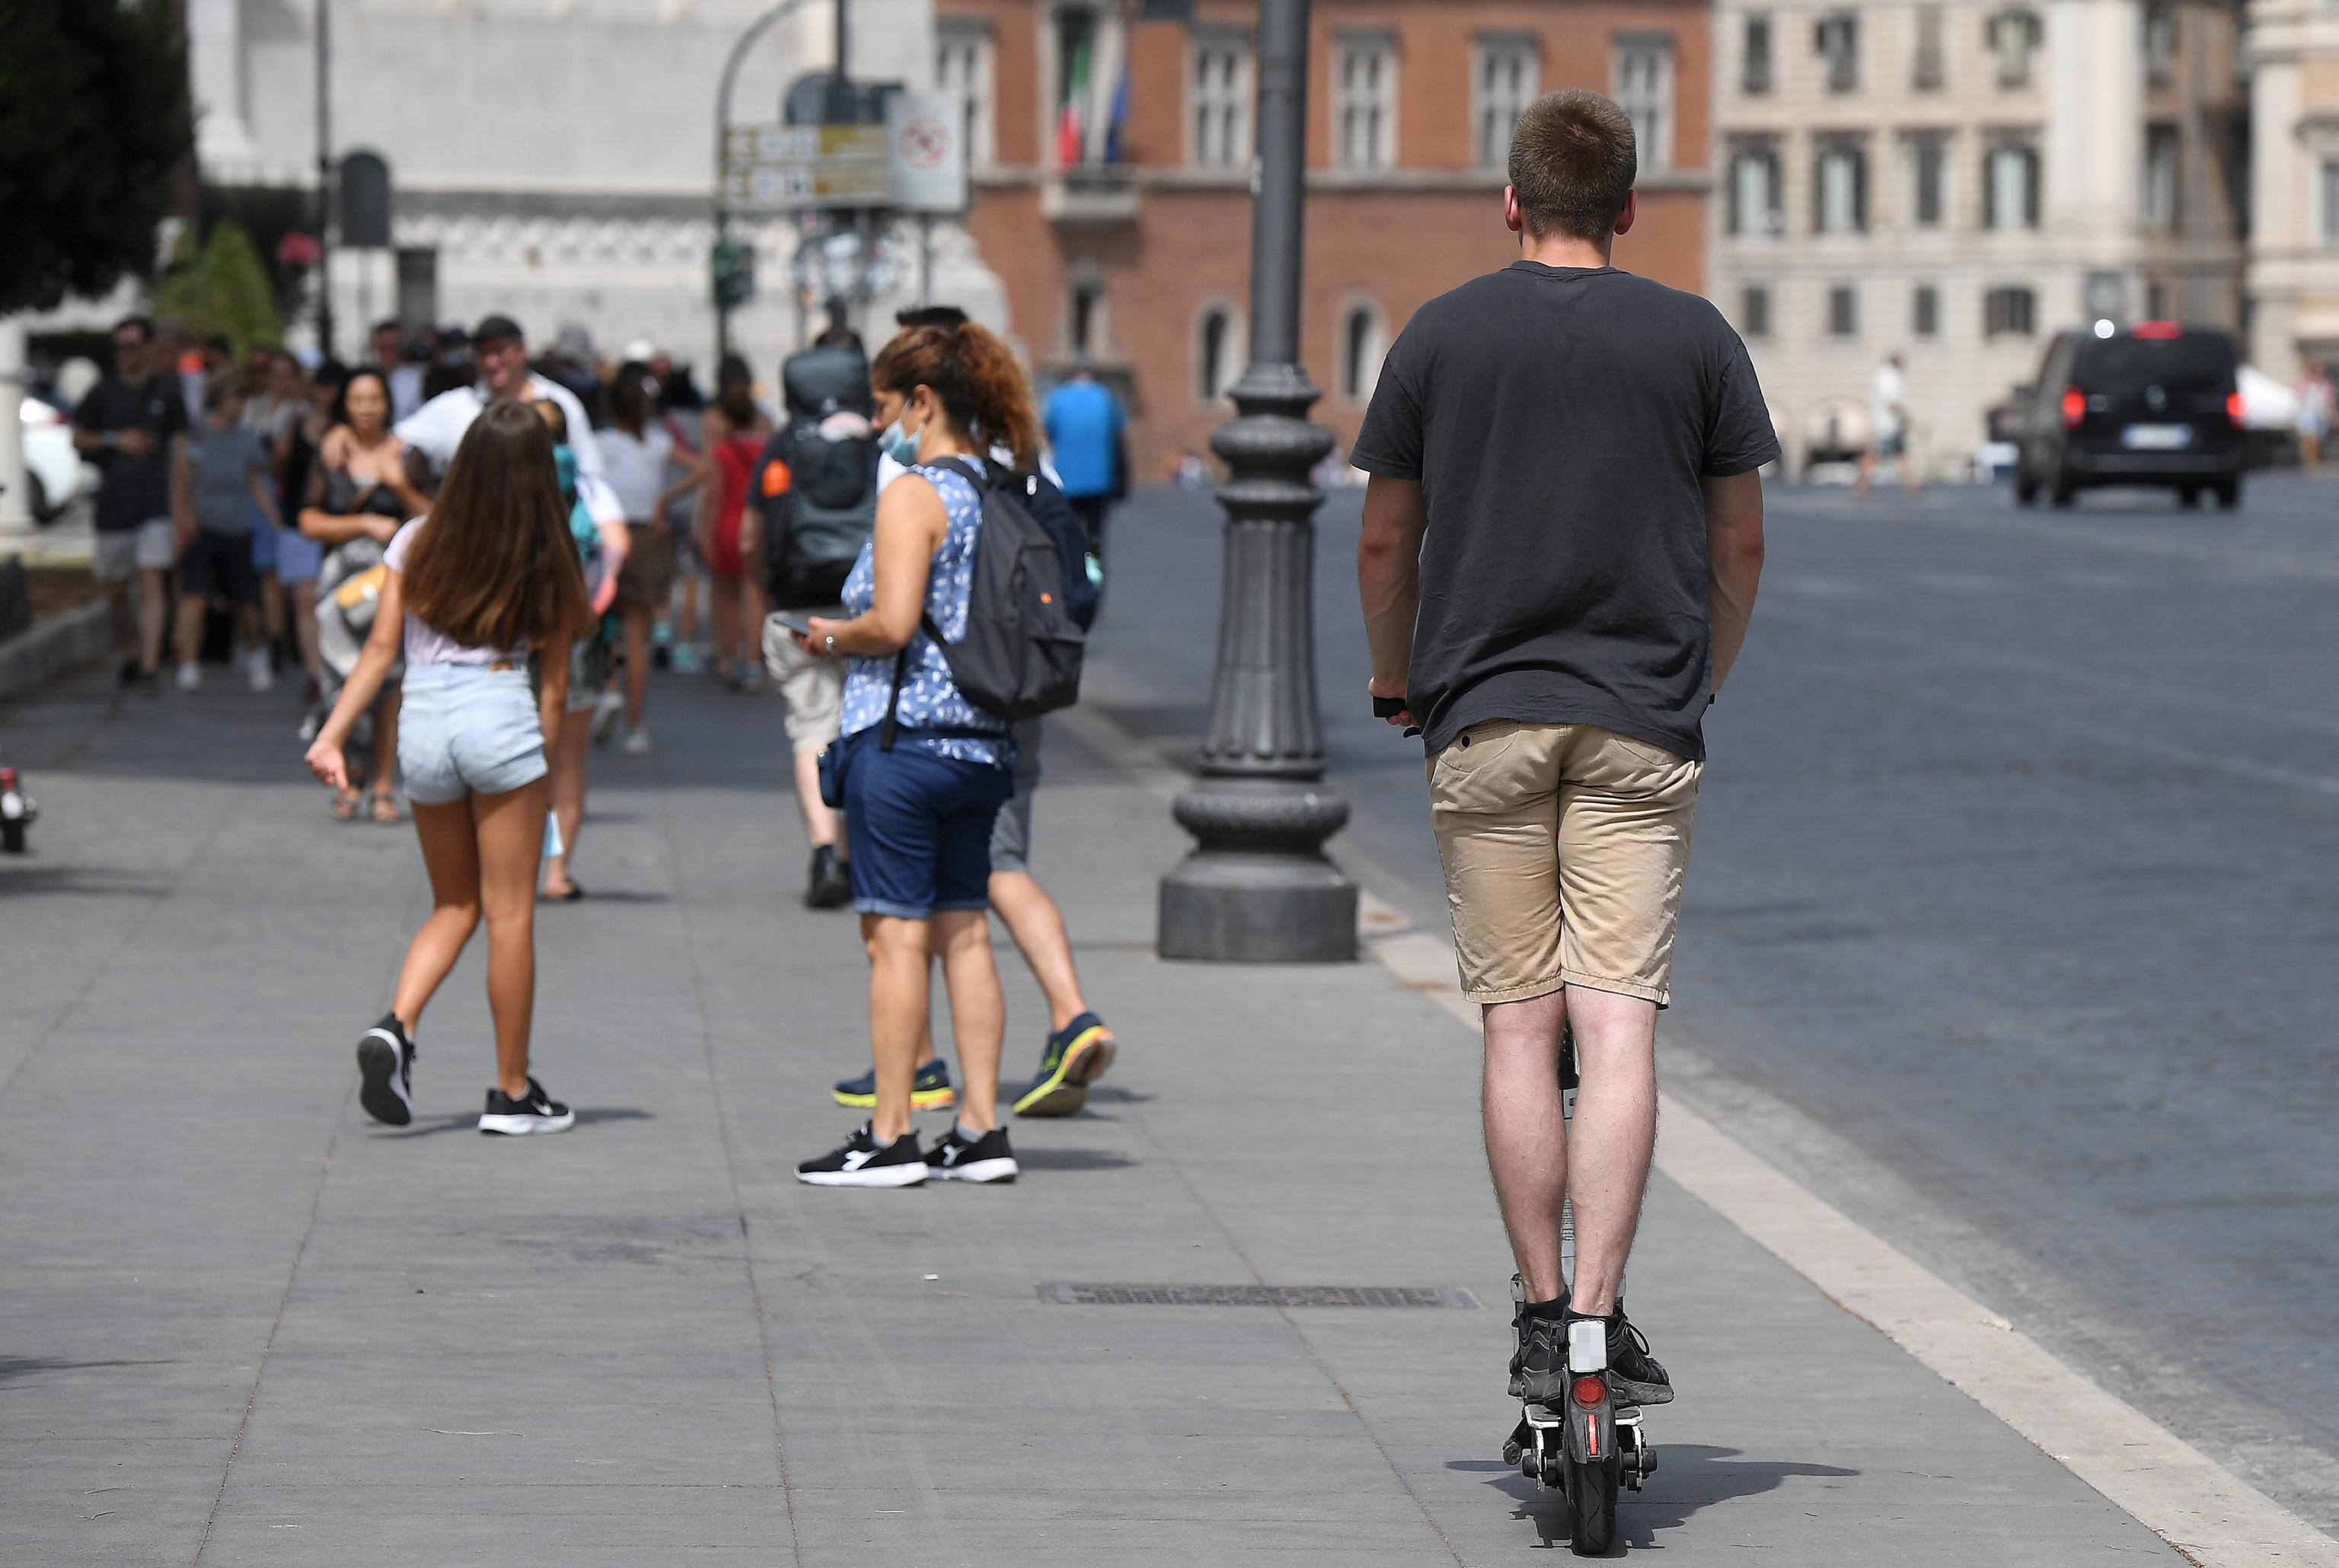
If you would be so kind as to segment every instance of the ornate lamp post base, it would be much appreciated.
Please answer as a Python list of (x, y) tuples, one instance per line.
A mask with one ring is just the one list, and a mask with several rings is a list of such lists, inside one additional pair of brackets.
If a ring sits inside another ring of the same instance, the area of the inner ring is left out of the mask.
[(1165, 959), (1274, 962), (1349, 962), (1357, 956), (1357, 890), (1322, 853), (1322, 842), (1347, 822), (1349, 807), (1339, 793), (1320, 784), (1288, 780), (1206, 777), (1180, 794), (1173, 809), (1177, 821), (1198, 839), (1199, 846), (1160, 883), (1158, 952)]

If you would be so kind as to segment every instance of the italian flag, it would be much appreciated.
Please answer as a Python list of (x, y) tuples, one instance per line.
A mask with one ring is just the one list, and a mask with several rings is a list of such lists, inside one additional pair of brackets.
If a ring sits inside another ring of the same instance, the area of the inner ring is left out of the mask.
[(1059, 166), (1069, 167), (1082, 163), (1086, 138), (1087, 101), (1090, 94), (1092, 53), (1091, 42), (1083, 38), (1074, 54), (1058, 123), (1056, 154)]

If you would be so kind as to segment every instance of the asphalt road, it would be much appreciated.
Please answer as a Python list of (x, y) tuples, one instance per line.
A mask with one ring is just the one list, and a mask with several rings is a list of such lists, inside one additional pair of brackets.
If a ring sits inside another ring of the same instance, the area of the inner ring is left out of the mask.
[[(2182, 512), (2156, 495), (2088, 496), (2071, 512), (2018, 511), (2000, 490), (1936, 490), (1913, 502), (1782, 487), (1772, 491), (1771, 557), (1748, 653), (1707, 727), (1711, 753), (1666, 1042), (1670, 1080), (1812, 1188), (2013, 1319), (2087, 1375), (2170, 1425), (2326, 1530), (2339, 1530), (2339, 483), (2285, 477), (2255, 483), (2240, 513)], [(1175, 750), (1199, 735), (1208, 699), (1219, 565), (1216, 509), (1207, 497), (1156, 491), (1121, 510), (1089, 700)], [(1330, 774), (1356, 811), (1334, 853), (1420, 919), (1443, 912), (1417, 750), (1370, 719), (1352, 564), (1359, 496), (1332, 497), (1319, 528), (1317, 646)]]

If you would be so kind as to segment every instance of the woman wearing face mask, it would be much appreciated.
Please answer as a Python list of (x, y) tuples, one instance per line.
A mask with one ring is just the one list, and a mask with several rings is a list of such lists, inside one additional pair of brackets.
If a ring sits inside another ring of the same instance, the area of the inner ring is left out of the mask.
[[(921, 628), (929, 620), (945, 642), (964, 637), (982, 506), (976, 488), (955, 463), (980, 468), (986, 449), (1003, 446), (1025, 472), (1038, 459), (1038, 420), (1021, 369), (999, 338), (974, 324), (907, 329), (885, 347), (871, 370), (878, 426), (896, 426), (892, 443), (910, 470), (880, 494), (873, 535), (844, 586), (844, 619), (812, 617), (799, 645), (806, 654), (848, 659), (841, 740), (851, 885), (871, 963), (871, 1029), (876, 1100), (872, 1119), (835, 1150), (798, 1166), (800, 1179), (815, 1185), (900, 1187), (935, 1178), (1011, 1180), (1019, 1170), (995, 1111), (1004, 1006), (988, 930), (989, 845), (995, 816), (1012, 794), (1014, 748), (1006, 722), (971, 705), (954, 685), (943, 650)], [(941, 957), (963, 1080), (957, 1123), (929, 1155), (921, 1155), (911, 1119), (913, 1082), (928, 1014), (930, 959)]]

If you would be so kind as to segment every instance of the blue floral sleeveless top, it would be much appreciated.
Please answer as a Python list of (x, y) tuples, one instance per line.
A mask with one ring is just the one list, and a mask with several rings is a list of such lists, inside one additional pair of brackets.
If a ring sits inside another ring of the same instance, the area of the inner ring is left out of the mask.
[[(922, 737), (901, 741), (937, 756), (995, 766), (1012, 765), (1012, 753), (1006, 722), (969, 704), (954, 685), (943, 652), (921, 627), (912, 638), (898, 707), (898, 725), (904, 730), (943, 728), (993, 731), (1001, 737), (995, 742), (972, 737)], [(972, 483), (955, 469), (923, 464), (910, 469), (935, 487), (947, 512), (947, 535), (932, 557), (924, 612), (947, 642), (955, 643), (965, 636), (976, 544), (982, 522), (981, 501)], [(891, 701), (895, 658), (851, 657), (843, 700), (842, 734), (847, 736), (882, 725)], [(873, 603), (873, 539), (864, 547), (844, 587), (841, 602), (850, 616), (866, 613)]]

